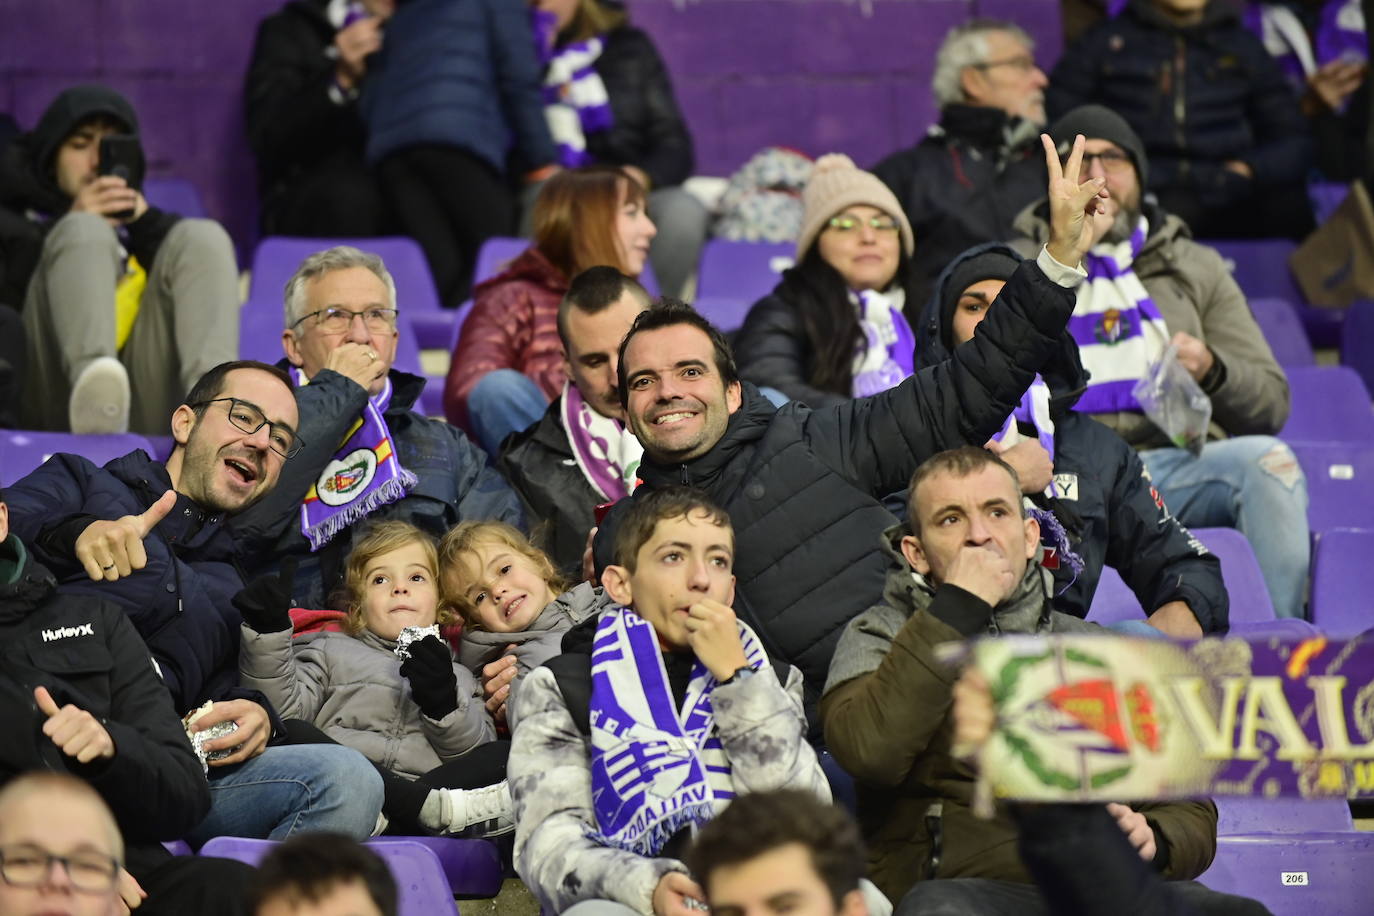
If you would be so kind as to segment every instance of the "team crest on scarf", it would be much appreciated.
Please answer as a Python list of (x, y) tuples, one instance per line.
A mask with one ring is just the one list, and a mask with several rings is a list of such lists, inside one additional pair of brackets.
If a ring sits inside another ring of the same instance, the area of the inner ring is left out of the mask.
[(1098, 342), (1109, 345), (1114, 344), (1123, 339), (1131, 336), (1133, 332), (1130, 318), (1118, 309), (1112, 308), (1102, 313), (1094, 329), (1094, 335)]

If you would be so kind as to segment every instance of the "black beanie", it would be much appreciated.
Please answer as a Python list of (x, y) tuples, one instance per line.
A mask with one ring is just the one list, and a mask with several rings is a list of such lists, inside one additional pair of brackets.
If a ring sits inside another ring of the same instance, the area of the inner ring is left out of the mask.
[(1148, 184), (1148, 162), (1141, 140), (1124, 119), (1109, 109), (1099, 105), (1084, 105), (1069, 111), (1051, 126), (1049, 132), (1062, 158), (1066, 157), (1071, 150), (1075, 135), (1082, 134), (1087, 140), (1098, 139), (1113, 143), (1127, 153), (1132, 159), (1136, 169), (1138, 181), (1142, 189)]
[(945, 346), (952, 349), (955, 344), (952, 325), (955, 309), (964, 291), (973, 284), (986, 280), (1009, 280), (1020, 263), (1019, 259), (1006, 251), (990, 250), (969, 257), (959, 262), (945, 281), (940, 316), (940, 333)]

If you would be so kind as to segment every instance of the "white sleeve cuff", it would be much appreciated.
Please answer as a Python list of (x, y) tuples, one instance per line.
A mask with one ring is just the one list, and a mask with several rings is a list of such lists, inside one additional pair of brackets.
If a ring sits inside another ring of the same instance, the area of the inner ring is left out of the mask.
[(1062, 264), (1048, 252), (1047, 246), (1042, 246), (1036, 261), (1037, 266), (1041, 269), (1048, 279), (1064, 288), (1072, 289), (1079, 285), (1087, 276), (1086, 272), (1081, 265), (1072, 267)]

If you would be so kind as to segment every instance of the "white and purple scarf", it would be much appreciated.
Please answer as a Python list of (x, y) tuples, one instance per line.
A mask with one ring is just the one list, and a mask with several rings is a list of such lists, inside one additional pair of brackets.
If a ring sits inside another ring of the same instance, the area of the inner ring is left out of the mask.
[(1086, 413), (1142, 410), (1132, 390), (1136, 383), (1161, 356), (1169, 341), (1169, 332), (1161, 314), (1132, 268), (1148, 234), (1148, 222), (1142, 214), (1130, 239), (1119, 243), (1098, 243), (1083, 259), (1088, 278), (1077, 288), (1077, 301), (1068, 327), (1079, 347), (1083, 366), (1090, 374), (1088, 386), (1076, 408)]
[(1336, 60), (1361, 61), (1368, 59), (1368, 49), (1363, 12), (1359, 0), (1329, 0), (1323, 5), (1313, 37), (1309, 38), (1306, 28), (1294, 11), (1280, 4), (1267, 2), (1251, 2), (1244, 15), (1245, 25), (1261, 39), (1266, 49), (1300, 92), (1305, 88), (1307, 79), (1321, 67)]
[[(392, 385), (388, 377), (383, 391), (365, 404), (362, 415), (351, 427), (307, 494), (300, 508), (302, 533), (309, 540), (312, 551), (317, 551), (342, 530), (382, 506), (402, 499), (418, 482), (414, 474), (402, 468), (395, 455), (389, 429), (383, 417), (392, 396)], [(297, 367), (290, 370), (293, 382), (298, 388), (310, 382)]]
[(598, 413), (586, 403), (577, 387), (569, 381), (565, 381), (561, 399), (561, 420), (577, 465), (590, 486), (601, 495), (603, 502), (615, 502), (633, 493), (637, 483), (637, 473), (643, 456), (643, 447), (621, 422)]
[[(597, 843), (654, 858), (671, 838), (686, 827), (694, 831), (714, 817), (716, 806), (735, 797), (735, 788), (729, 760), (714, 726), (711, 692), (719, 683), (699, 660), (695, 662), (681, 710), (676, 709), (656, 631), (652, 625), (626, 607), (612, 607), (599, 619), (592, 652), (590, 714), (591, 738), (591, 784), (596, 826), (592, 837)], [(761, 671), (771, 667), (756, 636), (748, 626), (738, 621), (742, 645), (750, 666)]]
[[(1019, 404), (1008, 417), (1001, 430), (992, 437), (996, 441), (1010, 447), (1015, 445), (1023, 438), (1017, 423), (1025, 423), (1036, 428), (1038, 441), (1048, 454), (1052, 463), (1055, 455), (1055, 426), (1049, 410), (1050, 392), (1042, 377), (1037, 373), (1030, 387), (1023, 395)], [(1052, 481), (1048, 495), (1057, 496)]]
[(867, 397), (894, 387), (914, 372), (915, 337), (903, 313), (905, 293), (899, 286), (889, 293), (867, 290), (851, 293), (851, 300), (859, 312), (859, 324), (865, 339), (853, 358), (851, 394), (855, 397)]
[(535, 9), (532, 14), (536, 50), (545, 68), (542, 91), (545, 117), (551, 136), (558, 148), (560, 164), (570, 169), (590, 164), (593, 160), (586, 150), (586, 134), (604, 131), (612, 126), (612, 114), (604, 82), (593, 66), (604, 49), (604, 38), (597, 36), (555, 50), (556, 27), (554, 14)]

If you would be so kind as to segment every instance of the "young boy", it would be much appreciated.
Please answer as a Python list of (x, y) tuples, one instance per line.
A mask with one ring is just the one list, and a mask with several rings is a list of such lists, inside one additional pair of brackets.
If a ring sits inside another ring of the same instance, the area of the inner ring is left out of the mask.
[(385, 863), (374, 853), (350, 838), (339, 834), (317, 832), (297, 836), (275, 847), (259, 864), (252, 889), (254, 904), (252, 912), (259, 916), (398, 916), (398, 889)]
[(546, 910), (579, 913), (632, 913), (683, 916), (704, 908), (704, 891), (689, 875), (680, 857), (692, 835), (737, 795), (786, 787), (803, 788), (828, 802), (830, 790), (806, 735), (799, 671), (771, 664), (753, 632), (733, 614), (733, 531), (726, 513), (695, 490), (670, 486), (635, 500), (616, 533), (614, 564), (605, 569), (603, 584), (618, 604), (569, 631), (562, 655), (529, 674), (515, 698), (516, 726), (507, 774), (517, 816), (514, 864)]

